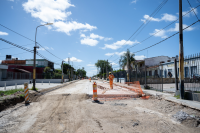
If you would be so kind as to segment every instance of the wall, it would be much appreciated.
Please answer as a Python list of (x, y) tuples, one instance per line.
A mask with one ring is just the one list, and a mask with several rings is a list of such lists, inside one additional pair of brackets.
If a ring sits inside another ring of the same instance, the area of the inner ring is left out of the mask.
[(25, 82), (29, 82), (31, 80), (14, 80), (10, 81), (0, 81), (0, 87), (4, 87), (5, 86), (5, 82), (6, 82), (6, 86), (10, 86), (15, 85), (16, 82), (18, 84), (16, 85), (21, 85), (25, 83)]
[[(29, 79), (25, 80), (14, 80), (0, 81), (0, 87), (4, 87), (5, 86), (5, 82), (6, 82), (6, 86), (10, 86), (15, 85), (16, 82), (18, 84), (16, 85), (21, 85), (25, 83), (25, 82), (32, 83), (32, 80), (27, 80)], [(36, 79), (36, 83), (42, 83), (43, 80), (43, 83), (49, 83), (50, 80), (50, 83), (61, 83), (61, 79)], [(64, 82), (68, 82), (68, 79), (64, 79)]]
[[(61, 79), (36, 79), (36, 83), (42, 83), (43, 80), (43, 83), (49, 83), (50, 80), (50, 83), (61, 83)], [(67, 79), (63, 80), (66, 82), (69, 80)]]
[(171, 58), (167, 56), (157, 56), (159, 57), (146, 58), (145, 61), (145, 65), (148, 66), (153, 66), (161, 64), (159, 63), (163, 61), (166, 62), (168, 61), (166, 60), (171, 60)]

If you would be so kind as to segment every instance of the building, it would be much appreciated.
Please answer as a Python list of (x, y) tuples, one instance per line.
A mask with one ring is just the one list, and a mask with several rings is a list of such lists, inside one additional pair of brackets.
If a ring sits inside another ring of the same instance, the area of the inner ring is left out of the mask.
[(175, 58), (176, 57), (169, 58), (171, 57), (165, 56), (159, 56), (155, 57), (143, 59), (145, 60), (145, 66), (149, 67), (152, 66), (160, 65), (160, 63), (164, 63), (173, 61)]
[[(200, 64), (200, 57), (191, 57), (189, 58), (185, 58), (184, 61), (184, 77), (187, 78), (193, 78), (191, 77), (195, 74), (198, 74), (199, 76), (200, 72), (199, 70), (200, 70), (199, 66)], [(162, 63), (160, 67), (160, 69), (163, 69), (163, 76), (167, 78), (168, 77), (168, 73), (171, 72), (172, 74), (172, 78), (175, 78), (175, 72), (174, 61), (171, 62), (163, 63)], [(177, 62), (177, 74), (179, 77), (179, 62), (178, 60)], [(177, 56), (177, 61), (178, 59), (178, 58)]]
[[(52, 72), (53, 70), (54, 72), (54, 63), (49, 61), (45, 59), (36, 59), (36, 67), (45, 67), (43, 68), (48, 67), (50, 67)], [(32, 59), (27, 59), (26, 62), (26, 66), (33, 66), (34, 60)]]
[[(12, 56), (10, 55), (6, 55), (6, 60), (3, 60), (2, 63), (3, 65), (7, 65), (8, 66), (7, 70), (8, 72), (25, 73), (33, 73), (33, 59), (19, 60), (17, 59), (19, 58), (12, 58)], [(50, 67), (52, 72), (54, 71), (54, 63), (51, 62), (45, 59), (36, 59), (36, 73), (38, 73), (42, 74), (44, 70), (45, 67)]]
[(8, 67), (7, 65), (1, 65), (0, 63), (0, 81), (3, 81), (1, 80), (6, 79), (7, 75), (7, 71)]

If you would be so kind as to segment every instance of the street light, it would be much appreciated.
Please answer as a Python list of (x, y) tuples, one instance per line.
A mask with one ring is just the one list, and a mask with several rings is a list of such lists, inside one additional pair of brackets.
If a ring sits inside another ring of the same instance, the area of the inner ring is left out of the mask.
[(50, 25), (54, 24), (52, 23), (48, 23), (46, 24), (37, 26), (36, 28), (35, 37), (35, 41), (34, 54), (34, 59), (33, 72), (33, 89), (36, 90), (35, 87), (36, 71), (36, 68), (35, 70), (36, 64), (36, 48), (40, 48), (37, 46), (36, 38), (37, 32), (37, 28), (41, 26)]

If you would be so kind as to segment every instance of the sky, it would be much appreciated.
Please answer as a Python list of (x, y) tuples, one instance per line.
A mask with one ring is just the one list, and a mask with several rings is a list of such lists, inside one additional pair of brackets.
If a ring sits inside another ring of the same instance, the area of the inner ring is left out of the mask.
[[(179, 18), (179, 0), (168, 0), (166, 4), (160, 10), (156, 15), (150, 18), (149, 17), (154, 11), (164, 0), (90, 0), (0, 0), (0, 38), (2, 38), (13, 43), (27, 48), (33, 50), (35, 43), (1, 26), (2, 25), (32, 40), (35, 40), (35, 35), (36, 27), (48, 23), (53, 23), (53, 25), (47, 26), (42, 26), (38, 28), (36, 41), (44, 47), (50, 52), (57, 56), (57, 58), (40, 47), (37, 51), (51, 61), (58, 63), (53, 66), (56, 68), (60, 68), (61, 58), (67, 62), (70, 57), (70, 62), (76, 69), (84, 67), (87, 72), (87, 76), (91, 76), (97, 73), (97, 69), (94, 64), (99, 60), (108, 60), (112, 65), (115, 70), (119, 68), (118, 64), (119, 58), (128, 48), (133, 53), (135, 53), (135, 59), (140, 60), (147, 58), (158, 56), (165, 56), (174, 57), (179, 54), (179, 36), (178, 34), (152, 47), (142, 51), (141, 50), (157, 43), (179, 31), (179, 21), (175, 22), (163, 30), (160, 30)], [(187, 56), (200, 53), (200, 36), (200, 22), (199, 22), (184, 30), (183, 35), (184, 55)], [(21, 60), (28, 59), (33, 59), (33, 54), (29, 52), (22, 50), (0, 40), (0, 60), (4, 60), (6, 55), (11, 55)], [(197, 21), (197, 17), (200, 18), (200, 7), (193, 9), (197, 16), (192, 12), (183, 17), (183, 28), (188, 26)], [(183, 0), (183, 14), (200, 5), (200, 0), (189, 0), (192, 7), (188, 4), (187, 0)], [(132, 34), (144, 23), (144, 28), (140, 33)], [(148, 23), (144, 22), (149, 19), (152, 20)], [(154, 35), (146, 41), (145, 39), (152, 35)], [(42, 57), (37, 56), (37, 60)]]

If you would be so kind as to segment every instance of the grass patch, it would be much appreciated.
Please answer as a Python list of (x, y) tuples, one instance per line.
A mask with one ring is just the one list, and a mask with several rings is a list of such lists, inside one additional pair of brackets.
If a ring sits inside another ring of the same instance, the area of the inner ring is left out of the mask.
[(0, 94), (4, 93), (2, 94), (6, 95), (11, 95), (19, 91), (24, 92), (24, 89), (11, 89), (13, 90), (0, 91)]
[(178, 99), (180, 99), (180, 95), (176, 95), (178, 96), (173, 96), (176, 97)]
[(25, 94), (21, 94), (18, 96), (22, 97), (25, 97)]
[(38, 91), (38, 88), (33, 88), (33, 87), (30, 89), (28, 90)]

